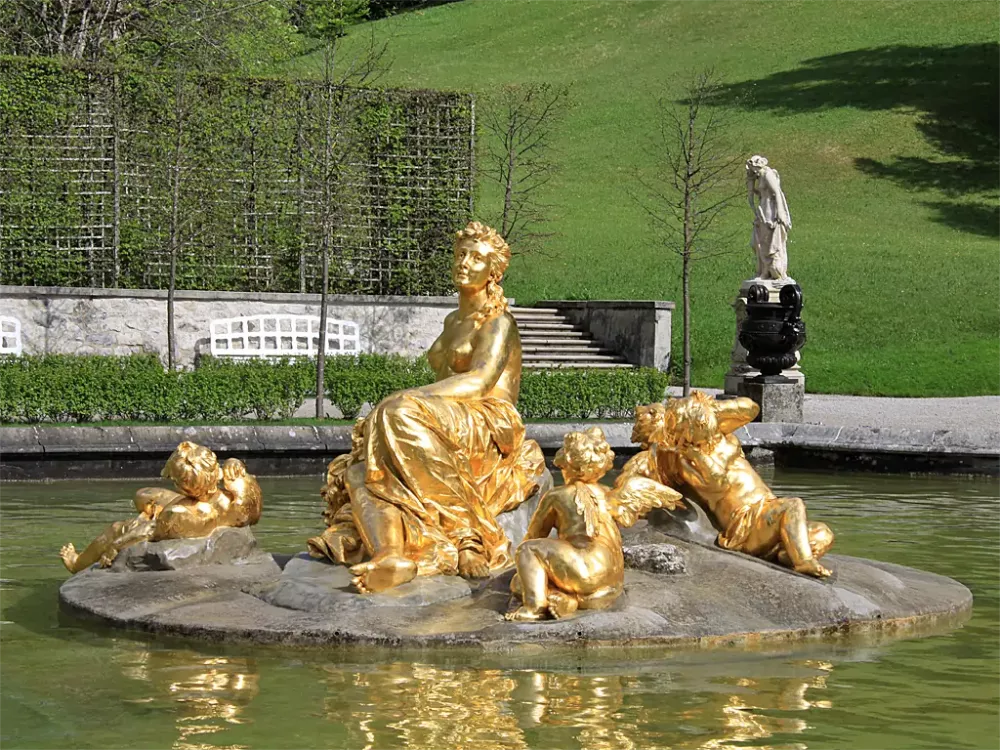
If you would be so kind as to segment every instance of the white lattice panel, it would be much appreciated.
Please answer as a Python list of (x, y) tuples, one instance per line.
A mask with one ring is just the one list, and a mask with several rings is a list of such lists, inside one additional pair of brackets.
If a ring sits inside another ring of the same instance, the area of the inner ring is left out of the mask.
[[(211, 320), (210, 325), (210, 350), (212, 355), (218, 357), (253, 357), (318, 356), (320, 319), (316, 316), (300, 315), (261, 315)], [(360, 352), (359, 328), (357, 323), (340, 320), (327, 320), (327, 355), (349, 354), (354, 355)]]
[(0, 355), (11, 355), (20, 356), (22, 352), (21, 327), (19, 319), (5, 316), (0, 316)]

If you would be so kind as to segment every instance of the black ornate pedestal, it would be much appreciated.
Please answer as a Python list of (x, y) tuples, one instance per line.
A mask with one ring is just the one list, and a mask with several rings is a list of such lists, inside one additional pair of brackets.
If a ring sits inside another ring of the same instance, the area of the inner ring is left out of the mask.
[(788, 284), (780, 289), (778, 302), (769, 302), (769, 290), (765, 286), (754, 284), (747, 292), (746, 316), (739, 334), (739, 342), (747, 351), (747, 362), (761, 372), (759, 376), (745, 380), (739, 387), (740, 394), (751, 398), (761, 407), (760, 422), (802, 422), (803, 385), (783, 376), (780, 372), (795, 365), (797, 351), (806, 343), (806, 327), (800, 316), (803, 304), (802, 289), (796, 284)]

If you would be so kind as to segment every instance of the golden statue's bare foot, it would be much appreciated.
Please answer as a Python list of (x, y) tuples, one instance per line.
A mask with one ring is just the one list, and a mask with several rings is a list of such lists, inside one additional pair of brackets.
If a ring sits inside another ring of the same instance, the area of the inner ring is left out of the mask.
[(471, 550), (464, 550), (459, 552), (458, 568), (459, 574), (466, 579), (481, 579), (489, 576), (489, 567), (485, 558), (482, 554)]
[(522, 622), (526, 622), (537, 621), (545, 619), (545, 611), (534, 611), (522, 606), (515, 610), (507, 613), (504, 618), (509, 621)]
[(821, 565), (816, 558), (809, 558), (793, 568), (796, 572), (817, 577), (829, 577), (833, 572)]
[(558, 591), (550, 591), (547, 596), (548, 602), (548, 610), (553, 618), (558, 619), (568, 617), (576, 613), (579, 606), (579, 601), (577, 597)]
[(374, 593), (384, 591), (410, 581), (417, 576), (417, 564), (406, 558), (399, 556), (386, 556), (353, 566), (350, 569), (354, 577), (351, 582), (360, 593)]
[(69, 572), (73, 573), (77, 572), (75, 568), (76, 563), (79, 556), (73, 544), (69, 543), (62, 547), (59, 554), (65, 566)]

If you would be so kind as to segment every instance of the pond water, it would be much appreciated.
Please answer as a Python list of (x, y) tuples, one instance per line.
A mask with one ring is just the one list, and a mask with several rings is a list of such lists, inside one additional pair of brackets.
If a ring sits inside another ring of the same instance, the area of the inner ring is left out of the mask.
[[(55, 554), (64, 541), (85, 544), (111, 521), (128, 515), (131, 494), (142, 482), (87, 481), (0, 485), (0, 647), (0, 745), (9, 748), (494, 748), (997, 748), (1000, 695), (998, 566), (999, 486), (996, 480), (779, 472), (766, 477), (780, 494), (803, 496), (814, 519), (828, 521), (838, 535), (835, 551), (909, 565), (956, 578), (972, 588), (976, 607), (965, 625), (925, 638), (865, 640), (760, 650), (588, 652), (556, 651), (506, 662), (501, 656), (381, 650), (251, 648), (156, 640), (83, 625), (58, 614), (57, 588), (68, 577)], [(265, 549), (296, 553), (319, 527), (318, 479), (264, 479), (265, 515), (256, 532)]]

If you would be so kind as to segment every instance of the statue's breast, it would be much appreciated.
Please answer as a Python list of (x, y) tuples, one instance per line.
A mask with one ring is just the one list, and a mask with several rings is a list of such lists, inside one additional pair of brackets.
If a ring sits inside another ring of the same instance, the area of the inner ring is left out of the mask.
[(450, 369), (454, 372), (467, 372), (471, 367), (476, 341), (477, 328), (470, 322), (463, 322), (456, 325), (450, 333), (448, 362)]

